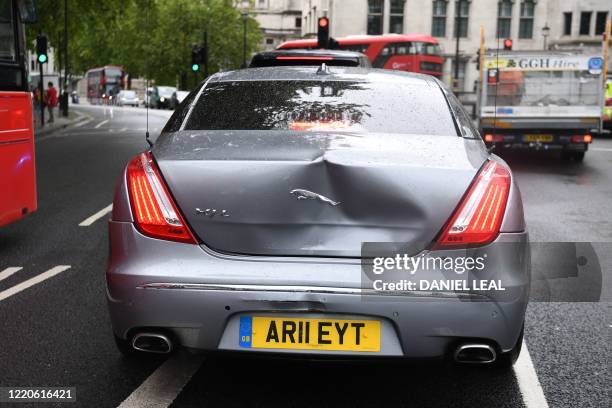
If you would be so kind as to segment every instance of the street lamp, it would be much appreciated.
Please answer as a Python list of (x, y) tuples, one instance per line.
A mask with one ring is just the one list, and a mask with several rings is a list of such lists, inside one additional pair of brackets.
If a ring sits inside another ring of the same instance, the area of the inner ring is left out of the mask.
[(247, 66), (246, 53), (247, 55), (247, 42), (246, 44), (247, 38), (247, 21), (249, 14), (245, 12), (243, 14), (242, 12), (243, 26), (243, 61), (242, 68), (246, 68)]
[(544, 39), (544, 48), (546, 51), (547, 47), (547, 39), (550, 34), (550, 28), (546, 22), (543, 28), (542, 29), (542, 35)]

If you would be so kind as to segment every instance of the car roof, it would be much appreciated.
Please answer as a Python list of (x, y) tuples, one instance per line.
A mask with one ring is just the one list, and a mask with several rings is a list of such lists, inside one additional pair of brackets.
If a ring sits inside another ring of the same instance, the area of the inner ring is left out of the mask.
[(284, 80), (307, 81), (345, 81), (368, 82), (387, 82), (392, 81), (418, 85), (441, 86), (440, 81), (432, 76), (402, 71), (338, 66), (322, 68), (323, 64), (319, 66), (286, 66), (242, 69), (217, 73), (208, 78), (209, 83), (241, 81), (277, 81)]
[(322, 49), (313, 50), (297, 49), (289, 49), (287, 50), (280, 50), (261, 52), (254, 55), (249, 67), (260, 67), (296, 65), (319, 65), (326, 60), (329, 61), (329, 65), (338, 66), (355, 66), (370, 67), (371, 65), (367, 56), (359, 52), (338, 50)]
[[(437, 40), (429, 35), (416, 33), (418, 34), (397, 34), (375, 35), (353, 35), (344, 37), (336, 38), (342, 45), (356, 45), (377, 43), (407, 42), (414, 41), (429, 42), (434, 44), (438, 44)], [(317, 40), (315, 37), (311, 39), (307, 39), (289, 40), (279, 45), (278, 48), (283, 50), (283, 47), (288, 45), (292, 47), (297, 46), (312, 46), (317, 44)]]
[(255, 57), (259, 56), (263, 57), (272, 58), (279, 56), (328, 56), (332, 57), (355, 58), (360, 58), (367, 57), (363, 54), (358, 52), (345, 50), (317, 49), (313, 50), (299, 49), (282, 49), (280, 50), (268, 51), (257, 53)]

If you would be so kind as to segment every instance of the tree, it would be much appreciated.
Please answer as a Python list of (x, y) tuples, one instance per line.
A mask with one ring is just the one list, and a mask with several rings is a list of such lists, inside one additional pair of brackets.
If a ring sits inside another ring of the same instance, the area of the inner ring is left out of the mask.
[[(191, 71), (191, 48), (194, 43), (202, 44), (204, 31), (208, 30), (210, 73), (239, 67), (242, 62), (242, 16), (231, 0), (67, 0), (69, 11), (68, 31), (69, 35), (69, 65), (71, 73), (82, 74), (89, 68), (105, 65), (121, 65), (132, 77), (145, 76), (159, 84), (175, 85), (179, 83), (184, 87), (194, 84)], [(29, 27), (28, 35), (32, 40), (40, 31), (48, 36), (50, 44), (57, 54), (63, 44), (64, 27), (63, 0), (39, 0), (37, 4), (39, 19), (38, 23)], [(256, 51), (262, 35), (257, 22), (249, 17), (248, 22), (247, 49), (249, 53)]]

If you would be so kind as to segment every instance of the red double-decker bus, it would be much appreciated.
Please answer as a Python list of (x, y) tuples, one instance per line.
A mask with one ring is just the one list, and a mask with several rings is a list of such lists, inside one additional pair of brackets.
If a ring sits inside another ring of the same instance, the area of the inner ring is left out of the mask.
[[(340, 49), (360, 52), (367, 55), (374, 68), (408, 71), (432, 75), (441, 79), (444, 60), (437, 40), (430, 36), (419, 34), (402, 35), (398, 34), (377, 35), (379, 36), (365, 35), (350, 36), (336, 39), (339, 45)], [(288, 41), (279, 45), (278, 49), (317, 49), (317, 39), (303, 39), (301, 40)]]
[(0, 227), (20, 219), (37, 209), (35, 161), (32, 104), (32, 96), (28, 88), (28, 76), (25, 49), (25, 22), (31, 22), (35, 19), (32, 1), (20, 0), (0, 0)]
[(88, 70), (86, 74), (87, 84), (87, 95), (88, 101), (92, 104), (100, 104), (113, 103), (113, 99), (123, 88), (124, 72), (122, 67), (118, 66), (103, 66), (105, 67), (95, 68)]

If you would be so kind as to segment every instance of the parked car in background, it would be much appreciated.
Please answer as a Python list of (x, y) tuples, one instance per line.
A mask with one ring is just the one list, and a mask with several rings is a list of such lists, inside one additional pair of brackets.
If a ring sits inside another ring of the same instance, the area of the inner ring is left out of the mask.
[(172, 110), (178, 105), (176, 93), (178, 88), (166, 86), (156, 86), (158, 96), (156, 108), (159, 109), (170, 109)]
[(137, 96), (135, 91), (131, 90), (123, 90), (118, 93), (116, 103), (119, 106), (133, 106), (137, 107), (140, 103), (140, 99)]
[(145, 101), (145, 106), (155, 109), (169, 109), (173, 110), (178, 105), (176, 93), (177, 89), (176, 87), (164, 86), (155, 86), (147, 89)]
[(190, 92), (188, 91), (177, 91), (176, 94), (177, 105), (181, 103)]

